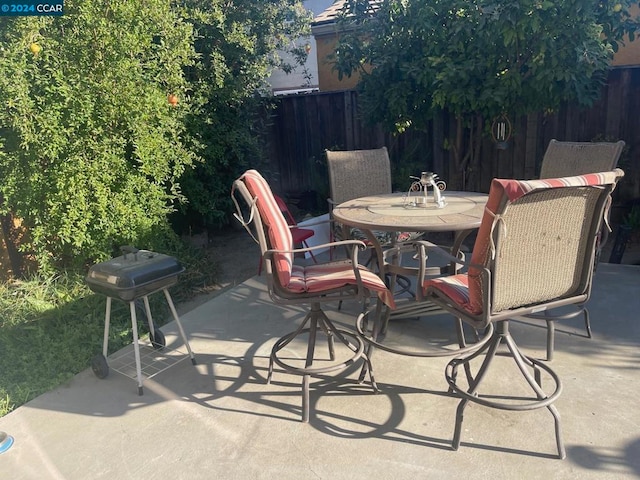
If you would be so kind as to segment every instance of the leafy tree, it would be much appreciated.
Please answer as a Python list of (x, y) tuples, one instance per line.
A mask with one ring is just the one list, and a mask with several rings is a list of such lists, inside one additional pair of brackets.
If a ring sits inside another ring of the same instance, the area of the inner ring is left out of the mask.
[(468, 173), (478, 157), (482, 134), (486, 132), (485, 120), (507, 113), (516, 115), (557, 108), (566, 100), (589, 106), (598, 98), (613, 54), (628, 33), (632, 41), (639, 24), (628, 14), (631, 1), (557, 0), (346, 0), (341, 19), (342, 35), (336, 50), (335, 65), (339, 75), (361, 74), (359, 85), (364, 116), (374, 122), (380, 122), (395, 132), (409, 127), (423, 128), (434, 113), (445, 109), (456, 117), (457, 127), (450, 145), (457, 173)]
[[(224, 1), (186, 0), (182, 14), (193, 25), (196, 36), (195, 45), (199, 60), (187, 70), (191, 110), (187, 122), (192, 148), (205, 160), (182, 178), (183, 191), (190, 201), (181, 207), (181, 220), (190, 227), (200, 228), (220, 225), (228, 222), (228, 212), (232, 210), (229, 194), (229, 187), (237, 176), (249, 166), (258, 167), (267, 159), (266, 147), (260, 141), (268, 118), (271, 99), (265, 88), (266, 80), (274, 68), (281, 68), (288, 72), (305, 61), (307, 54), (304, 50), (304, 43), (296, 45), (293, 40), (309, 33), (311, 16), (299, 0), (243, 1), (230, 2)], [(292, 53), (293, 64), (285, 62), (279, 52)]]
[(28, 233), (23, 248), (33, 255), (43, 270), (72, 267), (109, 257), (115, 246), (131, 242), (152, 247), (171, 238), (165, 218), (181, 195), (177, 180), (197, 157), (185, 147), (183, 118), (188, 111), (167, 101), (170, 94), (182, 97), (187, 87), (183, 69), (194, 63), (192, 26), (179, 17), (166, 0), (117, 1), (97, 0), (67, 0), (63, 17), (0, 17), (0, 185), (3, 213), (12, 212), (21, 219)]

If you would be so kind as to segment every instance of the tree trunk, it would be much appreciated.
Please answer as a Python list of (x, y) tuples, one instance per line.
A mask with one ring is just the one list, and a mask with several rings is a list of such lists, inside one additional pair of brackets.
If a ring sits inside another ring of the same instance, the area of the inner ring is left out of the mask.
[(3, 274), (8, 278), (21, 278), (23, 273), (23, 259), (18, 249), (15, 241), (16, 237), (15, 233), (16, 231), (14, 217), (10, 214), (0, 216), (0, 225), (4, 247), (8, 261), (8, 265), (3, 265)]
[(482, 145), (482, 137), (484, 125), (482, 115), (477, 115), (471, 118), (469, 127), (465, 127), (463, 117), (460, 116), (456, 117), (456, 126), (455, 139), (452, 144), (452, 154), (455, 171), (450, 173), (449, 184), (449, 188), (457, 190), (467, 190), (474, 185), (475, 177), (479, 168), (479, 162)]

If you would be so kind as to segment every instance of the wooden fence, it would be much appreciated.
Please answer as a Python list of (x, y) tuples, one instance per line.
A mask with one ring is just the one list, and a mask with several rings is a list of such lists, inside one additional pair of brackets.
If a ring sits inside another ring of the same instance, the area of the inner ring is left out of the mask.
[[(269, 155), (275, 188), (285, 195), (309, 199), (315, 206), (328, 195), (328, 178), (324, 156), (324, 149), (363, 149), (387, 146), (391, 157), (395, 189), (408, 188), (409, 175), (418, 175), (421, 170), (435, 171), (445, 180), (450, 176), (454, 163), (445, 147), (445, 140), (454, 129), (453, 119), (445, 113), (432, 121), (426, 133), (411, 131), (396, 136), (386, 133), (379, 127), (368, 127), (361, 119), (358, 112), (358, 95), (354, 90), (280, 97), (268, 133)], [(544, 151), (551, 138), (569, 141), (611, 141), (621, 139), (627, 144), (620, 166), (627, 172), (616, 193), (616, 201), (620, 204), (640, 196), (640, 68), (618, 68), (611, 71), (599, 101), (587, 110), (569, 105), (551, 114), (539, 113), (512, 119), (513, 134), (507, 149), (499, 150), (492, 139), (485, 139), (482, 146), (479, 165), (467, 185), (467, 189), (487, 192), (492, 178), (497, 177), (529, 179), (537, 176)]]

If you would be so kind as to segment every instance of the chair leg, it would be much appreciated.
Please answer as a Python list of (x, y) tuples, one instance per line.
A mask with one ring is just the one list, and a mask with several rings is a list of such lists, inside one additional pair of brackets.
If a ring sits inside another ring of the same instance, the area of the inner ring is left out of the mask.
[[(493, 408), (516, 411), (523, 411), (546, 407), (554, 418), (555, 435), (559, 458), (566, 458), (566, 453), (562, 439), (559, 413), (553, 404), (563, 390), (559, 377), (550, 367), (541, 361), (526, 356), (522, 354), (510, 334), (508, 327), (508, 321), (502, 321), (497, 324), (493, 337), (489, 343), (485, 345), (481, 349), (466, 357), (458, 357), (450, 361), (445, 370), (445, 376), (451, 390), (461, 399), (456, 412), (456, 420), (452, 444), (452, 449), (457, 450), (460, 444), (462, 424), (466, 405), (471, 402)], [(506, 344), (511, 358), (514, 360), (523, 377), (535, 393), (535, 399), (525, 402), (522, 398), (506, 396), (500, 400), (489, 399), (478, 394), (479, 387), (497, 353), (498, 348), (502, 343)], [(466, 390), (456, 384), (458, 367), (465, 366), (485, 350), (486, 355), (476, 375), (469, 384)], [(540, 385), (540, 370), (546, 371), (551, 377), (555, 385), (555, 390), (552, 394), (548, 395), (543, 391)], [(533, 376), (529, 370), (533, 368)]]
[[(305, 369), (309, 369), (313, 365), (317, 332), (318, 328), (318, 320), (313, 314), (310, 319), (310, 325), (309, 338), (305, 363)], [(302, 422), (308, 423), (309, 419), (309, 410), (310, 406), (309, 393), (310, 376), (308, 373), (303, 376), (302, 389)]]
[(592, 338), (592, 333), (591, 329), (589, 313), (588, 311), (585, 307), (581, 307), (583, 312), (585, 327), (586, 332), (588, 338)]
[(271, 380), (273, 373), (274, 364), (276, 361), (276, 353), (286, 346), (299, 335), (305, 330), (305, 326), (309, 323), (312, 315), (312, 311), (309, 311), (299, 326), (294, 332), (284, 336), (279, 339), (274, 346), (271, 353), (270, 358), (267, 380), (267, 384), (269, 384)]
[[(455, 325), (456, 329), (456, 333), (458, 338), (458, 344), (461, 349), (467, 347), (462, 320), (458, 317), (456, 317)], [(467, 376), (468, 381), (471, 382), (472, 376), (470, 365), (469, 363), (466, 363), (464, 367), (465, 367), (465, 372)], [(478, 340), (478, 337), (475, 338)]]
[(329, 359), (334, 362), (335, 358), (335, 342), (334, 333), (327, 325), (325, 321), (317, 323), (317, 327), (321, 328), (327, 337), (327, 341), (329, 353)]
[(553, 358), (554, 349), (555, 341), (555, 319), (546, 319), (547, 329), (547, 333), (546, 360), (550, 362)]
[(459, 403), (456, 412), (456, 418), (453, 437), (452, 442), (452, 449), (456, 451), (458, 450), (461, 442), (461, 429), (464, 416), (464, 410), (468, 402), (466, 399), (462, 399)]
[[(468, 395), (475, 396), (476, 391), (485, 375), (489, 366), (494, 358), (501, 341), (500, 337), (495, 337), (493, 340), (479, 350), (462, 361), (468, 374), (467, 366), (469, 365), (470, 360), (478, 356), (485, 351), (487, 351), (485, 358), (475, 378), (469, 382), (469, 386)], [(456, 419), (452, 444), (453, 450), (458, 450), (461, 439), (461, 429), (464, 416), (464, 410), (469, 400), (468, 398), (462, 398), (456, 410)], [(452, 373), (453, 384), (449, 381), (450, 389), (456, 392), (454, 387), (457, 374), (457, 363), (455, 358), (448, 364), (453, 366)]]
[[(361, 370), (358, 381), (362, 384), (368, 372), (371, 379), (373, 378), (373, 373), (371, 359), (373, 353), (374, 347), (373, 343), (367, 342), (365, 353), (366, 360)], [(376, 304), (372, 335), (372, 338), (377, 339), (378, 335), (380, 333), (379, 326), (379, 320), (381, 317), (383, 307), (381, 302), (377, 302)], [(363, 332), (368, 329), (367, 325), (369, 321), (368, 316), (369, 312), (362, 312), (362, 324), (358, 329), (360, 337), (365, 337), (359, 331)]]
[[(364, 352), (365, 348), (364, 343), (356, 333), (340, 329), (333, 324), (322, 310), (319, 303), (314, 303), (302, 322), (295, 331), (284, 336), (277, 340), (271, 351), (267, 383), (270, 383), (273, 373), (275, 363), (288, 373), (302, 375), (302, 422), (308, 422), (310, 415), (310, 382), (312, 376), (343, 370), (362, 357), (369, 368), (369, 376), (371, 380), (372, 389), (377, 393), (377, 386), (370, 368), (370, 363)], [(309, 333), (304, 367), (288, 364), (285, 360), (279, 357), (279, 352), (296, 338), (303, 333)], [(320, 330), (327, 335), (331, 365), (314, 367), (317, 334)], [(334, 346), (335, 338), (345, 345), (352, 353), (348, 358), (336, 364)]]
[[(560, 416), (553, 402), (544, 404), (548, 397), (541, 387), (540, 374), (540, 369), (536, 368), (538, 362), (523, 355), (520, 351), (512, 337), (507, 334), (505, 341), (522, 374), (536, 394), (538, 398), (550, 412), (554, 419), (555, 434), (559, 458), (564, 459), (566, 455), (561, 433)], [(527, 368), (527, 364), (533, 366), (535, 376), (532, 377)], [(557, 387), (558, 397), (561, 390), (561, 385), (557, 376), (553, 380), (557, 380)]]
[(582, 313), (583, 316), (586, 334), (588, 338), (592, 338), (592, 334), (589, 314), (588, 310), (582, 305), (577, 305), (578, 310), (563, 316), (554, 317), (547, 311), (545, 311), (544, 316), (547, 327), (547, 350), (546, 357), (547, 361), (551, 361), (553, 358), (555, 346), (555, 321), (561, 319), (570, 319)]
[[(316, 258), (313, 252), (311, 251), (309, 251), (309, 253), (314, 263), (316, 264), (318, 263)], [(307, 242), (305, 241), (302, 242), (302, 243), (305, 248), (310, 248)]]

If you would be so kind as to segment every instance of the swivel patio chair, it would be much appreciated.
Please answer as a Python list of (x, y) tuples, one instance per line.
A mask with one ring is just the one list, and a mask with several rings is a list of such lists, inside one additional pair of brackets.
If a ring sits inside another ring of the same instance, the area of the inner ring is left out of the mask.
[[(625, 145), (625, 141), (609, 142), (570, 142), (551, 139), (543, 158), (540, 174), (541, 179), (580, 175), (597, 172), (613, 170), (617, 165)], [(547, 335), (546, 357), (549, 362), (553, 358), (555, 339), (555, 322), (559, 320), (568, 320), (583, 315), (586, 334), (589, 339), (592, 335), (589, 314), (585, 305), (578, 305), (564, 313), (545, 310), (543, 314), (534, 314), (527, 317), (546, 321)], [(601, 229), (600, 234), (595, 246), (596, 250), (595, 261), (596, 268), (603, 247), (607, 242), (609, 230), (608, 215), (605, 219), (606, 225)]]
[(607, 171), (616, 167), (625, 145), (625, 141), (609, 142), (571, 142), (552, 139), (549, 144), (543, 158), (540, 174), (540, 178), (554, 178), (575, 175), (582, 175), (595, 172)]
[[(356, 298), (366, 309), (372, 292), (377, 293), (379, 299), (390, 306), (394, 305), (393, 298), (381, 279), (374, 273), (358, 264), (358, 250), (364, 248), (363, 242), (355, 240), (345, 241), (294, 250), (291, 232), (266, 180), (255, 170), (249, 170), (233, 183), (232, 197), (237, 209), (236, 218), (240, 221), (259, 244), (263, 257), (269, 295), (275, 304), (286, 305), (310, 304), (310, 309), (304, 319), (294, 331), (278, 339), (271, 351), (267, 383), (272, 379), (274, 363), (289, 373), (302, 376), (302, 422), (309, 422), (309, 385), (311, 376), (341, 371), (361, 359), (368, 364), (362, 340), (353, 332), (336, 327), (321, 308), (321, 304)], [(292, 262), (296, 253), (329, 247), (352, 247), (350, 260), (340, 262), (305, 266), (296, 265)], [(300, 335), (308, 335), (304, 366), (292, 363), (291, 359), (284, 359), (280, 352)], [(327, 335), (330, 362), (317, 366), (315, 350), (318, 333)], [(334, 346), (335, 338), (350, 350), (349, 357), (343, 361), (336, 360)], [(237, 200), (237, 196), (243, 199), (247, 207), (243, 210)], [(377, 391), (374, 378), (370, 373), (372, 388)]]
[[(523, 411), (546, 407), (554, 418), (558, 456), (563, 459), (566, 455), (562, 439), (559, 414), (554, 404), (563, 389), (557, 374), (544, 362), (525, 355), (520, 351), (509, 331), (509, 319), (567, 305), (582, 305), (589, 299), (594, 265), (595, 245), (610, 196), (617, 182), (624, 175), (621, 169), (608, 172), (555, 179), (524, 181), (493, 179), (487, 206), (474, 246), (467, 273), (427, 280), (424, 284), (424, 298), (438, 305), (479, 331), (494, 324), (492, 339), (472, 354), (455, 357), (446, 365), (445, 376), (451, 390), (461, 399), (457, 408), (453, 442), (453, 449), (459, 448), (464, 410), (469, 402), (504, 410)], [(503, 344), (534, 394), (524, 397), (515, 385), (519, 377), (505, 374), (496, 376), (509, 390), (509, 394), (487, 395), (480, 393), (480, 387), (493, 365), (494, 376), (499, 365), (494, 364), (498, 349)], [(541, 371), (546, 371), (553, 384), (553, 393), (543, 392)], [(487, 352), (474, 376), (469, 374), (474, 366), (470, 362)], [(465, 368), (466, 387), (462, 386), (457, 374), (461, 366)], [(434, 247), (425, 245), (427, 252)]]
[[(371, 195), (392, 193), (391, 169), (389, 156), (386, 146), (377, 149), (340, 151), (325, 150), (328, 169), (330, 189), (329, 207), (330, 213), (334, 206), (353, 199)], [(375, 240), (383, 249), (396, 243), (411, 242), (423, 236), (418, 232), (391, 232), (379, 231), (365, 232), (342, 225), (336, 225), (332, 232), (335, 238), (343, 239), (354, 238), (362, 240), (372, 245)], [(407, 277), (399, 275), (397, 279), (401, 288), (400, 293), (408, 290), (411, 282)], [(379, 261), (374, 250), (367, 262)], [(367, 237), (368, 233), (375, 238)]]

